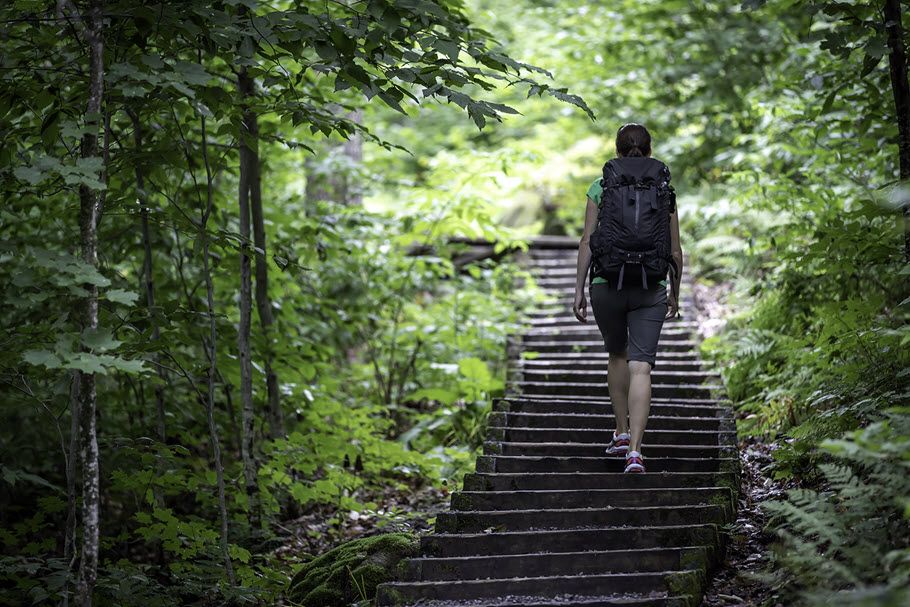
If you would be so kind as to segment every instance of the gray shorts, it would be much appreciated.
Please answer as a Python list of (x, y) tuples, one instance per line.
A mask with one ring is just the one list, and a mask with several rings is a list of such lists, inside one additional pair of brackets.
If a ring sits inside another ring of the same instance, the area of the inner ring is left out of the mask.
[(663, 285), (650, 289), (630, 285), (618, 290), (606, 283), (595, 283), (590, 285), (590, 294), (592, 307), (596, 322), (604, 339), (606, 349), (609, 353), (622, 354), (628, 350), (628, 360), (643, 361), (654, 367), (658, 342), (664, 320), (668, 309), (667, 296), (667, 287)]

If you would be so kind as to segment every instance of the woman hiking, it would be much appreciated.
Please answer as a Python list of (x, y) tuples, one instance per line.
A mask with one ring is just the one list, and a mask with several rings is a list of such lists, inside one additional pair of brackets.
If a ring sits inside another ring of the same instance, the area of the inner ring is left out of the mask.
[[(602, 179), (594, 180), (587, 192), (584, 232), (579, 245), (576, 286), (573, 312), (580, 322), (587, 323), (587, 304), (583, 287), (590, 269), (590, 295), (594, 316), (608, 352), (608, 390), (616, 422), (613, 437), (606, 449), (607, 454), (625, 454), (625, 473), (646, 472), (641, 447), (651, 402), (651, 371), (655, 364), (657, 345), (664, 320), (678, 315), (678, 300), (683, 261), (675, 197), (666, 165), (651, 157), (651, 136), (644, 126), (630, 122), (619, 129), (615, 141), (617, 157), (605, 163)], [(668, 275), (671, 289), (668, 294)]]

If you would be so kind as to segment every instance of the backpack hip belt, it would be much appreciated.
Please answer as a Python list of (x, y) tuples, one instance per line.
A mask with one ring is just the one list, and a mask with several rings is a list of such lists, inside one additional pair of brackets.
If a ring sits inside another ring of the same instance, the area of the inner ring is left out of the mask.
[(657, 250), (653, 249), (646, 251), (628, 251), (614, 247), (610, 250), (610, 255), (612, 259), (622, 264), (619, 271), (617, 286), (617, 291), (622, 289), (625, 267), (629, 264), (635, 264), (639, 265), (641, 273), (642, 285), (643, 289), (648, 289), (647, 274), (644, 263), (648, 259), (656, 259), (658, 256)]

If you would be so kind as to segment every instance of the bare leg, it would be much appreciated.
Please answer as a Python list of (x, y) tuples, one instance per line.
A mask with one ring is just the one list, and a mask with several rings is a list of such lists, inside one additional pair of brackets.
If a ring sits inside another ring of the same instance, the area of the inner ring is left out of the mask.
[(608, 361), (608, 389), (616, 421), (616, 434), (628, 433), (630, 372), (626, 353), (618, 354), (610, 353)]
[(628, 361), (628, 367), (630, 376), (629, 387), (628, 405), (630, 416), (631, 437), (629, 451), (640, 451), (641, 444), (649, 413), (651, 398), (651, 367), (648, 362), (640, 361)]

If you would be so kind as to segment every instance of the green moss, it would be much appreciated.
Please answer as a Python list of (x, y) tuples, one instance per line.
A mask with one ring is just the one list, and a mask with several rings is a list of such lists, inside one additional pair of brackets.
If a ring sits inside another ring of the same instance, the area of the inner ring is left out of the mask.
[(357, 539), (338, 546), (306, 564), (292, 579), (287, 595), (292, 601), (305, 607), (345, 607), (356, 601), (373, 598), (378, 584), (395, 578), (401, 575), (405, 558), (416, 555), (419, 543), (417, 536), (405, 533), (392, 533)]
[(683, 550), (680, 555), (680, 567), (685, 570), (692, 569), (705, 569), (708, 560), (707, 555), (707, 549), (703, 547), (696, 547), (694, 548)]
[(696, 597), (701, 595), (705, 584), (705, 574), (702, 569), (674, 572), (667, 574), (666, 579), (667, 590), (671, 596), (685, 596)]

